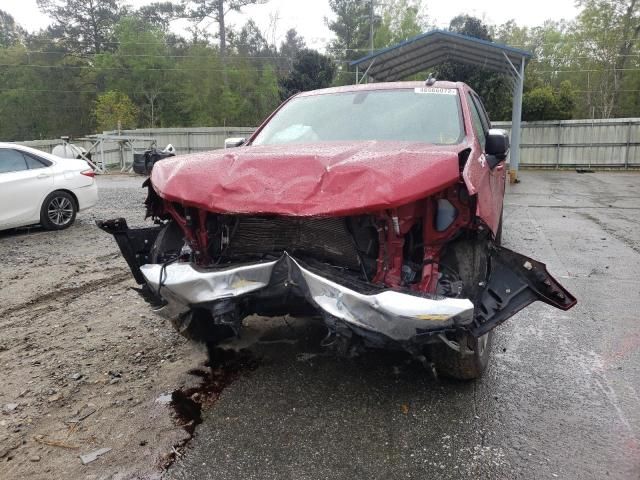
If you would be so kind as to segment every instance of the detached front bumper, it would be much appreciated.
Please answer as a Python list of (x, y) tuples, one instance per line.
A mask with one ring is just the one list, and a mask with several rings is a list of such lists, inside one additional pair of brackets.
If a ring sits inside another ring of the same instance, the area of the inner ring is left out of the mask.
[(230, 307), (240, 313), (239, 320), (252, 313), (261, 313), (259, 306), (281, 304), (281, 311), (290, 312), (288, 300), (301, 298), (321, 312), (329, 325), (343, 324), (360, 335), (380, 337), (402, 343), (423, 342), (434, 334), (454, 330), (464, 330), (476, 337), (482, 336), (536, 300), (566, 311), (576, 304), (576, 299), (549, 274), (544, 264), (502, 247), (493, 245), (488, 247), (489, 274), (481, 292), (472, 300), (386, 289), (339, 274), (323, 264), (307, 264), (285, 253), (277, 260), (220, 268), (202, 268), (183, 262), (160, 264), (151, 263), (151, 251), (161, 227), (130, 229), (123, 218), (97, 223), (100, 228), (113, 235), (137, 282), (145, 285), (163, 300), (164, 305), (158, 312), (171, 319), (176, 319), (196, 308), (210, 310), (214, 316)]
[(282, 286), (291, 289), (295, 294), (304, 296), (307, 300), (324, 313), (358, 328), (377, 333), (400, 342), (411, 340), (418, 332), (469, 327), (473, 324), (474, 304), (467, 299), (415, 295), (386, 289), (373, 293), (362, 293), (332, 280), (305, 266), (286, 252), (279, 260), (220, 269), (199, 269), (188, 263), (175, 263), (164, 266), (157, 264), (143, 265), (140, 269), (148, 285), (169, 303), (158, 312), (170, 317), (175, 317), (195, 307), (205, 306), (213, 302), (241, 297), (263, 290), (281, 293)]

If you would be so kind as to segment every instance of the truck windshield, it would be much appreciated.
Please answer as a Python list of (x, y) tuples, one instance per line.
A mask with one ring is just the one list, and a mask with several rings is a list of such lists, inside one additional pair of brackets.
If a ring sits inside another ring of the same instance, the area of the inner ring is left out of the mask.
[(454, 144), (460, 141), (464, 133), (459, 97), (456, 89), (423, 87), (414, 89), (390, 90), (375, 90), (305, 96), (292, 99), (271, 119), (253, 141), (252, 145), (264, 145), (372, 140), (387, 141), (404, 141), (437, 144)]

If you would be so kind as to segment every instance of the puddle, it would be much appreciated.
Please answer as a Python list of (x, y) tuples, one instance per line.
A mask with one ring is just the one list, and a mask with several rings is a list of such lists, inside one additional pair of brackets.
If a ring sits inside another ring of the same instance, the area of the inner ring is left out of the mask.
[(163, 395), (156, 400), (162, 403), (169, 403), (172, 408), (177, 422), (190, 436), (179, 445), (175, 445), (173, 451), (164, 458), (162, 468), (166, 470), (173, 464), (195, 432), (196, 427), (203, 422), (202, 415), (203, 409), (211, 407), (219, 398), (224, 389), (232, 383), (244, 373), (254, 370), (259, 364), (259, 359), (250, 351), (246, 349), (235, 350), (216, 347), (208, 350), (209, 356), (204, 368), (197, 368), (189, 370), (188, 374), (202, 378), (202, 382), (196, 387), (175, 390), (171, 394)]

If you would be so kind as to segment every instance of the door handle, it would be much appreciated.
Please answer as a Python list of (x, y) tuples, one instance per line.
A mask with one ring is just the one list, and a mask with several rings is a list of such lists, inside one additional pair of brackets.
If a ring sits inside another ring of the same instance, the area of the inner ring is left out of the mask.
[(49, 177), (51, 175), (44, 173), (42, 173), (36, 176), (37, 179), (44, 179)]

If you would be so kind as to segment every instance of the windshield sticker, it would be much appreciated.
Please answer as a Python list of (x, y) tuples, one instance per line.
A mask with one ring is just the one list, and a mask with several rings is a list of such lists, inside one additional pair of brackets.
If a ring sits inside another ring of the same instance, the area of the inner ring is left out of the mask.
[(457, 95), (457, 89), (442, 88), (434, 87), (419, 87), (414, 89), (415, 93), (427, 93), (438, 94)]

